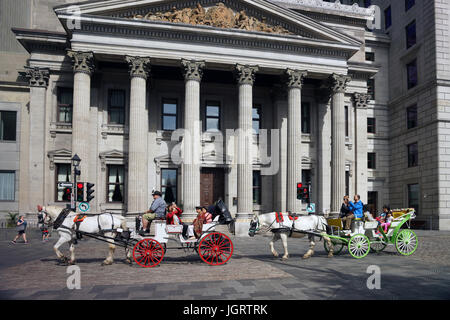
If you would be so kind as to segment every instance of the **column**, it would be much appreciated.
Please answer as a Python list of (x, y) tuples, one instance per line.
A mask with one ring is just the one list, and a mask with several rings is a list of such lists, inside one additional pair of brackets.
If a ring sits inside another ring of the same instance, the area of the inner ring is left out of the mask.
[(44, 205), (45, 175), (44, 176), (45, 150), (45, 125), (46, 119), (45, 115), (46, 97), (49, 75), (49, 70), (36, 67), (26, 67), (25, 75), (29, 79), (30, 91), (30, 105), (29, 109), (30, 125), (29, 156), (29, 188), (28, 211), (35, 211), (37, 205)]
[(288, 77), (287, 88), (288, 86), (288, 92), (287, 143), (287, 211), (294, 213), (301, 213), (301, 200), (297, 200), (297, 183), (301, 182), (302, 172), (302, 167), (301, 140), (302, 136), (301, 129), (301, 95), (303, 80), (307, 73), (306, 71), (302, 71), (287, 69), (286, 73)]
[(94, 68), (94, 60), (92, 52), (81, 52), (69, 51), (68, 56), (72, 58), (73, 62), (74, 79), (73, 98), (72, 134), (72, 155), (76, 154), (80, 157), (81, 161), (80, 167), (81, 171), (81, 175), (77, 179), (77, 181), (89, 182), (90, 175), (89, 174), (89, 151), (90, 147), (89, 134), (90, 106), (91, 84), (91, 78)]
[(317, 89), (316, 94), (318, 106), (318, 146), (317, 151), (318, 177), (318, 188), (317, 212), (324, 213), (325, 211), (330, 212), (330, 208), (331, 201), (330, 197), (331, 185), (331, 118), (330, 93), (329, 87), (323, 87)]
[(236, 73), (239, 89), (238, 124), (236, 157), (237, 161), (237, 194), (238, 200), (236, 220), (236, 235), (241, 236), (248, 236), (248, 223), (253, 211), (253, 157), (253, 142), (252, 119), (253, 95), (253, 85), (258, 67), (256, 66), (241, 65), (236, 64)]
[(182, 64), (185, 81), (185, 100), (184, 123), (185, 133), (183, 139), (183, 151), (182, 174), (183, 201), (184, 213), (187, 221), (193, 220), (196, 216), (195, 207), (200, 205), (200, 157), (201, 153), (200, 138), (201, 127), (200, 116), (200, 84), (202, 77), (205, 63), (201, 61), (186, 60), (182, 59)]
[(356, 188), (355, 192), (361, 196), (362, 203), (367, 203), (367, 191), (368, 193), (367, 184), (368, 180), (367, 173), (367, 140), (367, 107), (369, 99), (369, 95), (364, 93), (354, 93), (353, 98), (355, 109), (355, 130), (356, 134), (355, 141), (355, 155), (356, 163), (354, 173), (355, 171), (356, 183)]
[(150, 70), (150, 58), (144, 57), (135, 57), (127, 56), (125, 59), (129, 65), (130, 79), (130, 103), (129, 126), (128, 174), (127, 207), (127, 212), (137, 212), (147, 209), (149, 196), (148, 191), (148, 159), (147, 148), (148, 126), (148, 112), (146, 108), (146, 94), (147, 80)]
[(332, 101), (332, 133), (331, 168), (331, 213), (335, 214), (339, 212), (342, 198), (345, 194), (345, 123), (344, 96), (347, 83), (350, 81), (350, 77), (342, 75), (333, 74), (331, 77)]

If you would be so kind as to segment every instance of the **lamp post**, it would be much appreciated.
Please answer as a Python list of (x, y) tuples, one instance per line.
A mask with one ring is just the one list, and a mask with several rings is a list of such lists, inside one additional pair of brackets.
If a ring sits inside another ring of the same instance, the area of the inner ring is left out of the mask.
[(76, 211), (76, 204), (77, 198), (76, 200), (77, 192), (77, 175), (80, 175), (81, 173), (78, 167), (81, 161), (81, 160), (77, 154), (75, 154), (72, 158), (71, 160), (72, 162), (74, 176), (73, 183), (71, 201), (71, 210)]

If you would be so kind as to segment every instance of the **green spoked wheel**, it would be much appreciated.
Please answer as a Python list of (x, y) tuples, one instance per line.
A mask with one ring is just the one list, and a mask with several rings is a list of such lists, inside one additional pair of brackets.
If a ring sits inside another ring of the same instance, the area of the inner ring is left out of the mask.
[(384, 250), (387, 246), (387, 245), (384, 241), (380, 240), (376, 241), (372, 241), (370, 244), (370, 247), (371, 251), (378, 253)]
[(369, 253), (370, 249), (370, 242), (368, 237), (362, 234), (356, 234), (350, 238), (348, 245), (348, 249), (350, 253), (354, 258), (359, 259), (364, 258)]
[(418, 241), (417, 236), (414, 231), (413, 231), (409, 229), (403, 229), (397, 236), (395, 241), (395, 245), (398, 252), (403, 255), (408, 256), (412, 254), (416, 251), (418, 245)]
[[(338, 255), (342, 250), (344, 246), (344, 244), (342, 241), (334, 239), (330, 239), (333, 247), (333, 254)], [(330, 251), (329, 245), (328, 244), (326, 240), (324, 238), (324, 247), (326, 252), (329, 253)]]

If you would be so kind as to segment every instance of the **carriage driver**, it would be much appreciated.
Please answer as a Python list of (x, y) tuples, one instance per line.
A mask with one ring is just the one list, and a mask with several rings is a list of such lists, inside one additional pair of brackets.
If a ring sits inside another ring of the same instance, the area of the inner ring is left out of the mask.
[(162, 193), (159, 191), (154, 191), (152, 194), (154, 200), (152, 203), (150, 208), (144, 213), (142, 221), (143, 221), (143, 228), (144, 229), (139, 232), (143, 236), (148, 229), (148, 231), (150, 230), (151, 222), (155, 219), (165, 219), (166, 207), (166, 203), (162, 198)]

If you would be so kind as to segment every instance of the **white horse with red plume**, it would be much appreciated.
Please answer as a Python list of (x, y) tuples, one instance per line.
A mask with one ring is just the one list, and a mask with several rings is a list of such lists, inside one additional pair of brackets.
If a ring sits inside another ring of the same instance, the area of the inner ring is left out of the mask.
[(289, 257), (287, 242), (287, 237), (298, 238), (303, 238), (307, 234), (310, 244), (310, 248), (303, 256), (304, 259), (308, 259), (314, 254), (315, 242), (315, 236), (323, 237), (327, 243), (330, 250), (328, 254), (329, 258), (333, 257), (333, 246), (330, 238), (326, 236), (327, 226), (327, 221), (325, 217), (313, 214), (307, 215), (292, 216), (288, 213), (274, 212), (261, 214), (255, 214), (250, 224), (249, 236), (253, 237), (256, 233), (262, 233), (273, 232), (273, 237), (269, 244), (271, 252), (276, 257), (280, 256), (274, 247), (274, 242), (275, 242), (281, 239), (284, 250), (283, 260), (287, 260)]
[[(54, 246), (54, 250), (59, 260), (64, 263), (75, 264), (75, 247), (74, 243), (76, 238), (76, 232), (80, 232), (88, 234), (97, 234), (102, 233), (109, 245), (109, 253), (101, 265), (111, 265), (114, 260), (115, 245), (114, 240), (119, 230), (127, 231), (126, 221), (124, 216), (107, 213), (87, 216), (77, 225), (76, 219), (78, 214), (75, 212), (65, 208), (56, 206), (42, 206), (38, 205), (38, 210), (42, 216), (43, 223), (49, 226), (53, 226), (56, 231), (58, 231), (59, 237), (58, 241)], [(58, 249), (65, 243), (69, 243), (70, 258), (68, 258)], [(126, 261), (131, 264), (132, 251), (126, 247)]]

